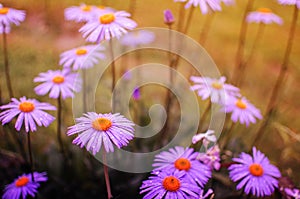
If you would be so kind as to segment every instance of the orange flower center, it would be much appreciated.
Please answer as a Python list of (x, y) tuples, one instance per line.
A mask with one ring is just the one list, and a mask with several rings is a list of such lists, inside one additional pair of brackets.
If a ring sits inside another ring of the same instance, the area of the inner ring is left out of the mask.
[(268, 8), (260, 8), (256, 11), (263, 13), (272, 13), (272, 10)]
[(212, 87), (219, 90), (223, 88), (223, 85), (221, 83), (217, 82), (213, 82), (212, 85)]
[(168, 191), (177, 191), (180, 187), (180, 180), (177, 178), (173, 176), (167, 176), (169, 177), (165, 177), (162, 184), (163, 184), (164, 189)]
[(256, 163), (255, 163), (251, 165), (250, 164), (249, 171), (250, 173), (255, 176), (259, 176), (258, 177), (263, 175), (264, 171), (261, 165)]
[(29, 182), (29, 178), (25, 176), (21, 177), (18, 179), (17, 180), (15, 183), (16, 188), (17, 187), (21, 187), (24, 186)]
[(115, 19), (115, 15), (112, 13), (107, 13), (109, 14), (105, 14), (100, 17), (100, 22), (103, 24), (108, 24), (112, 23)]
[(97, 130), (106, 131), (112, 126), (112, 122), (108, 119), (104, 118), (98, 118), (92, 122), (92, 124), (93, 128)]
[(85, 55), (87, 52), (87, 50), (83, 48), (79, 49), (76, 50), (76, 55)]
[(64, 78), (63, 76), (59, 75), (56, 76), (52, 79), (53, 83), (59, 84), (63, 83), (65, 79)]
[(82, 11), (87, 12), (91, 11), (92, 7), (88, 5), (84, 5), (86, 6), (82, 6), (81, 9)]
[(184, 170), (188, 171), (190, 169), (191, 165), (190, 161), (188, 159), (184, 158), (180, 158), (176, 160), (174, 164), (175, 164), (175, 168), (177, 168), (179, 170)]
[(31, 102), (26, 101), (19, 104), (19, 110), (23, 112), (29, 112), (33, 111), (35, 107), (33, 103)]
[(246, 109), (247, 107), (246, 103), (245, 103), (240, 99), (238, 99), (235, 104), (238, 108), (242, 109)]
[(8, 13), (9, 12), (9, 8), (5, 7), (1, 8), (0, 9), (0, 14), (4, 14), (3, 15)]

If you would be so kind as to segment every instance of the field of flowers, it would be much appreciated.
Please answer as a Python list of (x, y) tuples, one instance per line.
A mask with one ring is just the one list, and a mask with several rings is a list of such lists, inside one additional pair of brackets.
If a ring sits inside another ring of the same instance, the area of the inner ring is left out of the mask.
[(178, 199), (231, 198), (300, 198), (300, 123), (297, 117), (300, 113), (300, 66), (300, 39), (299, 0), (135, 0), (62, 0), (20, 0), (16, 1), (0, 0), (0, 154), (0, 194), (3, 199), (36, 198), (113, 198), (117, 199), (152, 198)]

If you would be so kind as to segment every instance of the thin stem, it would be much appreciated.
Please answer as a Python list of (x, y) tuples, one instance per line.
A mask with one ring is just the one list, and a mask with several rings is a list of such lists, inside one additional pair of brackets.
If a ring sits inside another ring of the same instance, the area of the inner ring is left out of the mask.
[(30, 136), (30, 132), (27, 133), (28, 148), (29, 155), (30, 165), (30, 170), (33, 183), (35, 181), (33, 171), (33, 160), (32, 156), (31, 143)]
[(190, 9), (190, 11), (188, 17), (186, 21), (186, 24), (183, 31), (184, 34), (188, 32), (190, 26), (193, 16), (194, 11), (194, 7), (192, 6)]
[(204, 122), (208, 114), (211, 107), (211, 101), (209, 101), (209, 103), (206, 107), (201, 118), (200, 118), (197, 132), (195, 133), (198, 134), (202, 129), (203, 125), (202, 125)]
[(177, 29), (178, 31), (182, 31), (184, 21), (185, 17), (185, 6), (184, 2), (180, 2), (179, 6), (180, 6), (179, 10), (178, 19), (178, 24)]
[(132, 19), (135, 13), (136, 7), (136, 0), (130, 0), (129, 10), (129, 14), (130, 12)]
[(11, 98), (15, 95), (13, 95), (13, 91), (10, 77), (9, 66), (8, 58), (7, 41), (7, 36), (5, 30), (5, 25), (3, 24), (2, 23), (3, 27), (3, 31), (4, 29), (2, 36), (3, 34), (3, 46), (4, 62), (5, 74), (7, 86), (10, 98)]
[(105, 150), (103, 148), (103, 164), (105, 179), (106, 187), (107, 189), (108, 199), (112, 198), (112, 196), (110, 184), (108, 169), (107, 165), (106, 154)]
[(256, 143), (262, 138), (266, 128), (274, 114), (276, 110), (276, 106), (278, 105), (278, 97), (280, 94), (282, 90), (282, 84), (287, 74), (289, 60), (293, 44), (298, 15), (298, 9), (296, 5), (295, 5), (292, 22), (291, 26), (287, 43), (287, 45), (280, 71), (279, 75), (277, 79), (270, 98), (269, 102), (267, 106), (265, 117), (266, 118), (256, 134), (253, 143)]
[(234, 128), (236, 124), (237, 123), (235, 123), (231, 121), (231, 123), (229, 127), (229, 128), (226, 129), (226, 132), (223, 132), (223, 135), (225, 135), (222, 143), (220, 143), (220, 150), (222, 150), (227, 146), (229, 141), (232, 137), (233, 133), (232, 133)]
[(255, 0), (248, 0), (244, 14), (242, 19), (242, 23), (241, 25), (239, 42), (237, 51), (236, 55), (236, 59), (235, 68), (232, 79), (232, 81), (235, 85), (237, 82), (238, 77), (240, 74), (240, 70), (242, 62), (244, 55), (244, 48), (246, 36), (248, 24), (247, 25), (246, 19), (248, 12), (252, 9), (254, 1)]
[(60, 149), (60, 151), (64, 157), (65, 160), (67, 160), (67, 158), (64, 148), (63, 141), (61, 135), (61, 130), (62, 114), (62, 108), (61, 97), (60, 95), (57, 99), (57, 108), (58, 106), (57, 113), (57, 137)]
[(115, 62), (114, 58), (113, 45), (112, 39), (109, 40), (110, 50), (110, 54), (112, 62), (111, 64), (112, 68), (112, 79), (111, 92), (113, 96), (112, 99), (112, 112), (115, 112), (115, 98), (113, 94), (115, 86), (116, 73), (115, 68)]
[(199, 42), (202, 46), (205, 46), (205, 44), (207, 37), (209, 31), (214, 18), (215, 18), (215, 14), (213, 11), (212, 15), (207, 14), (206, 17), (202, 30), (200, 35)]
[(83, 96), (83, 111), (84, 113), (87, 112), (87, 102), (86, 98), (87, 92), (87, 74), (86, 74), (87, 72), (84, 68), (82, 71), (83, 81), (82, 79), (83, 83), (83, 89), (82, 87)]

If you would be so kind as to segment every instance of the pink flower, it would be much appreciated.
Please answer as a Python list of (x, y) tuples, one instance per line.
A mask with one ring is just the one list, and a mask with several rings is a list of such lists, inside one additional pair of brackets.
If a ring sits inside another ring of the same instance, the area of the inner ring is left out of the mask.
[(20, 21), (21, 22), (25, 20), (25, 11), (21, 10), (18, 10), (13, 8), (5, 7), (0, 3), (0, 26), (1, 24), (2, 28), (0, 28), (0, 33), (4, 33), (2, 32), (9, 33), (10, 31), (10, 26), (11, 24), (20, 25)]
[(221, 11), (222, 9), (221, 10), (220, 0), (189, 0), (185, 6), (186, 9), (190, 8), (192, 6), (196, 7), (199, 6), (202, 13), (203, 14), (205, 15), (206, 14), (211, 10), (212, 11)]
[(204, 146), (207, 147), (210, 141), (211, 142), (216, 142), (217, 139), (215, 135), (214, 136), (214, 131), (212, 130), (207, 130), (207, 132), (205, 133), (201, 133), (194, 136), (193, 135), (192, 142), (194, 144), (195, 144), (200, 141), (202, 141)]
[(300, 8), (300, 0), (278, 0), (278, 3), (284, 5), (296, 5), (299, 10)]
[(199, 153), (198, 157), (196, 158), (208, 166), (212, 169), (219, 170), (221, 166), (220, 161), (220, 150), (218, 145), (214, 145), (214, 146), (210, 148), (205, 152), (207, 153)]
[(261, 23), (268, 24), (275, 23), (280, 25), (283, 24), (283, 20), (277, 15), (273, 13), (270, 9), (266, 8), (261, 8), (256, 11), (252, 12), (249, 13), (246, 19), (246, 21), (250, 23), (252, 22), (257, 23)]

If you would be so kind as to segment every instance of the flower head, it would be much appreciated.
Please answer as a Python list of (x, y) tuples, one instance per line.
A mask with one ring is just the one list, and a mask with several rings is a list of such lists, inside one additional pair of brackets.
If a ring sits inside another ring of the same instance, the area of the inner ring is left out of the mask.
[(248, 127), (250, 123), (256, 123), (256, 118), (258, 119), (262, 119), (262, 116), (259, 109), (258, 109), (248, 101), (245, 97), (239, 98), (232, 97), (228, 99), (225, 105), (225, 112), (228, 113), (232, 112), (231, 119), (234, 123), (235, 122), (239, 121), (241, 124), (245, 124)]
[(228, 168), (230, 177), (234, 182), (240, 181), (239, 182), (236, 189), (240, 189), (244, 188), (244, 192), (247, 194), (251, 193), (257, 197), (261, 197), (271, 195), (274, 191), (274, 189), (278, 187), (278, 180), (275, 178), (279, 178), (281, 176), (280, 172), (277, 167), (271, 164), (266, 156), (254, 147), (253, 146), (252, 152), (253, 150), (253, 156), (245, 153), (240, 154), (239, 158), (232, 158), (237, 163), (232, 165)]
[(47, 177), (45, 172), (41, 173), (35, 172), (33, 173), (34, 177), (34, 182), (32, 181), (31, 174), (24, 174), (20, 176), (16, 179), (10, 184), (6, 185), (2, 199), (19, 199), (20, 197), (24, 199), (29, 195), (33, 197), (35, 197), (35, 195), (40, 185), (40, 182), (44, 182), (47, 181)]
[(214, 145), (205, 152), (207, 153), (199, 153), (198, 157), (196, 158), (199, 160), (203, 163), (208, 166), (212, 169), (219, 170), (221, 166), (220, 161), (220, 150), (218, 145)]
[[(5, 7), (0, 3), (0, 24), (2, 27), (2, 34), (3, 32), (8, 33), (10, 30), (10, 25), (12, 24), (19, 25), (20, 23), (21, 22), (25, 20), (25, 15), (26, 17), (25, 11), (21, 10), (18, 10), (13, 8)], [(6, 28), (3, 28), (4, 27)]]
[(195, 85), (191, 86), (191, 90), (196, 91), (198, 95), (202, 97), (202, 101), (210, 97), (213, 103), (217, 103), (223, 105), (227, 99), (228, 98), (232, 96), (239, 96), (239, 89), (236, 87), (232, 85), (225, 83), (226, 79), (225, 77), (221, 77), (220, 79), (211, 78), (207, 77), (201, 77), (193, 76), (189, 79), (194, 82)]
[(155, 171), (151, 173), (155, 175), (150, 176), (148, 180), (145, 180), (140, 188), (141, 189), (140, 194), (142, 194), (148, 192), (142, 199), (164, 198), (166, 199), (173, 198), (189, 199), (192, 197), (197, 197), (197, 194), (200, 190), (198, 186), (185, 177), (185, 172), (181, 171), (176, 171), (172, 172), (167, 170), (162, 170), (164, 171)]
[(213, 130), (207, 130), (207, 132), (195, 135), (194, 137), (193, 135), (192, 142), (194, 144), (195, 144), (200, 141), (202, 141), (204, 145), (205, 146), (207, 147), (210, 141), (211, 142), (216, 142), (217, 139), (215, 135)]
[(168, 25), (172, 25), (175, 21), (175, 19), (171, 11), (172, 10), (166, 9), (168, 10), (164, 10), (164, 23)]
[(252, 23), (250, 22), (259, 23), (268, 24), (275, 23), (281, 25), (283, 22), (283, 20), (277, 15), (273, 13), (270, 9), (266, 8), (260, 8), (256, 11), (252, 12), (251, 11), (248, 15), (246, 19), (247, 22)]
[(136, 47), (140, 45), (144, 45), (152, 43), (155, 39), (155, 35), (153, 32), (145, 30), (139, 30), (141, 31), (130, 32), (126, 34), (122, 37), (120, 41), (122, 45), (132, 47)]
[(0, 121), (2, 121), (2, 125), (3, 125), (9, 122), (16, 116), (18, 116), (15, 125), (16, 130), (20, 131), (21, 128), (24, 122), (24, 124), (26, 132), (32, 131), (30, 132), (37, 131), (36, 124), (39, 126), (43, 126), (47, 127), (48, 126), (53, 122), (55, 118), (51, 115), (45, 112), (44, 110), (55, 110), (57, 109), (53, 106), (47, 103), (42, 103), (34, 99), (26, 99), (26, 97), (21, 97), (20, 100), (15, 99), (17, 98), (12, 98), (10, 103), (5, 105), (0, 106), (0, 109), (3, 110), (0, 114)]
[(106, 152), (113, 152), (114, 150), (113, 143), (119, 148), (127, 145), (129, 141), (133, 139), (134, 127), (133, 129), (134, 123), (127, 119), (123, 116), (118, 113), (114, 114), (110, 113), (106, 114), (98, 114), (94, 112), (88, 112), (82, 117), (76, 119), (77, 124), (68, 128), (67, 136), (68, 136), (80, 133), (73, 141), (73, 144), (79, 145), (81, 148), (85, 145), (87, 150), (92, 152), (95, 155), (100, 150), (103, 142)]
[(96, 18), (90, 21), (82, 27), (79, 31), (83, 33), (83, 37), (89, 42), (96, 42), (98, 43), (104, 40), (110, 40), (110, 39), (115, 37), (120, 38), (123, 34), (127, 33), (127, 30), (131, 30), (135, 28), (137, 25), (133, 20), (129, 19), (130, 15), (130, 14), (124, 11), (119, 11), (115, 12), (112, 12), (103, 14)]
[(69, 69), (65, 69), (61, 70), (55, 70), (57, 71), (49, 70), (44, 73), (40, 73), (39, 76), (34, 79), (34, 82), (42, 82), (42, 84), (41, 84), (34, 89), (37, 94), (40, 95), (44, 95), (49, 92), (50, 92), (49, 96), (51, 97), (49, 98), (59, 98), (60, 96), (64, 99), (70, 97), (74, 97), (74, 92), (79, 92), (81, 88), (81, 80), (77, 78), (77, 73), (71, 73)]
[(223, 2), (226, 6), (230, 6), (235, 4), (235, 0), (221, 0), (221, 2)]
[(284, 5), (296, 5), (299, 10), (300, 8), (300, 0), (278, 0), (278, 3)]
[(134, 100), (139, 100), (141, 97), (140, 89), (137, 87), (134, 88), (133, 97)]
[(164, 169), (171, 171), (184, 171), (185, 174), (186, 172), (186, 178), (190, 180), (191, 181), (196, 181), (194, 182), (200, 185), (198, 186), (204, 187), (208, 180), (211, 176), (211, 172), (208, 166), (205, 165), (201, 163), (196, 159), (199, 153), (194, 151), (192, 148), (186, 148), (186, 149), (183, 147), (177, 146), (174, 148), (172, 148), (168, 151), (161, 152), (160, 154), (156, 155), (153, 166), (155, 169), (153, 170), (166, 170)]
[(295, 199), (300, 199), (300, 190), (298, 189), (293, 189), (285, 188), (285, 193), (289, 196), (294, 198)]
[(209, 11), (221, 11), (222, 9), (221, 10), (220, 0), (188, 0), (187, 4), (185, 6), (186, 10), (187, 9), (192, 6), (196, 7), (199, 6), (202, 13), (203, 15), (208, 14)]
[(64, 52), (60, 55), (60, 59), (59, 64), (62, 65), (67, 68), (72, 67), (73, 67), (73, 70), (84, 69), (90, 68), (92, 67), (99, 62), (100, 59), (104, 59), (105, 55), (100, 52), (104, 50), (104, 47), (97, 45), (85, 45), (87, 46), (83, 46), (72, 49)]

